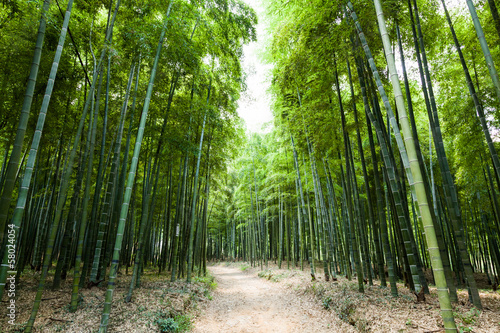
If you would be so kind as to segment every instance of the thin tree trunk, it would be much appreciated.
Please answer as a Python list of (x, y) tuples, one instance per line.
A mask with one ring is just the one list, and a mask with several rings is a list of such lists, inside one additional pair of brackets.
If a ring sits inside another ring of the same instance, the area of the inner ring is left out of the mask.
[[(386, 57), (389, 67), (391, 81), (395, 94), (396, 102), (399, 113), (399, 118), (402, 126), (411, 169), (413, 176), (419, 206), (422, 216), (422, 221), (425, 229), (429, 252), (431, 257), (433, 270), (438, 290), (441, 312), (446, 330), (452, 332), (456, 332), (456, 326), (454, 320), (441, 259), (429, 206), (428, 207), (426, 191), (422, 181), (422, 175), (416, 154), (415, 144), (407, 116), (401, 89), (395, 65), (394, 57), (385, 25), (385, 20), (379, 0), (374, 0), (380, 32), (382, 37)], [(349, 1), (348, 5), (350, 9), (363, 45), (367, 45), (351, 3)], [(370, 51), (366, 46), (365, 51), (375, 76), (379, 76)], [(380, 84), (379, 89), (381, 95), (384, 96), (385, 92)], [(390, 107), (390, 103), (385, 103), (388, 107), (388, 111)], [(397, 128), (397, 124), (393, 123), (393, 127)]]
[[(24, 139), (35, 88), (41, 56), (44, 40), (46, 28), (46, 21), (45, 17), (50, 5), (50, 0), (44, 0), (37, 37), (34, 54), (32, 59), (32, 63), (23, 102), (16, 134), (14, 141), (13, 147), (5, 173), (2, 178), (3, 184), (1, 182), (0, 213), (0, 244), (4, 241), (4, 233), (13, 191), (15, 186)], [(4, 287), (3, 282), (0, 277), (0, 300), (2, 296)], [(53, 80), (57, 72), (57, 67), (54, 72)], [(52, 91), (52, 86), (48, 92)]]
[(471, 0), (466, 0), (467, 5), (473, 22), (480, 45), (483, 52), (490, 76), (491, 77), (496, 94), (497, 94), (498, 102), (500, 102), (500, 82), (498, 74), (494, 64), (492, 56), (481, 25), (474, 5)]
[[(16, 206), (12, 223), (8, 225), (9, 234), (14, 233), (15, 238), (9, 238), (7, 245), (8, 248), (15, 248), (22, 219), (25, 208), (33, 171), (38, 151), (45, 122), (47, 112), (52, 93), (60, 59), (62, 54), (70, 18), (73, 0), (69, 0), (57, 47), (49, 77), (44, 97), (40, 111), (29, 155)], [(33, 89), (36, 82), (36, 76), (38, 69), (38, 65), (32, 67), (30, 75), (30, 83), (23, 104), (23, 112), (27, 113), (21, 117), (21, 122), (27, 121), (31, 104), (30, 90)], [(9, 250), (5, 250), (0, 271), (0, 299), (3, 294), (8, 268), (14, 271), (14, 267), (10, 267), (8, 258)], [(40, 27), (42, 31), (39, 30), (39, 37), (37, 41), (37, 47), (34, 58), (39, 60), (45, 29), (45, 11), (42, 16)], [(12, 187), (11, 192), (14, 186), (15, 178), (7, 176), (5, 190), (10, 188), (9, 182), (12, 181)], [(9, 197), (5, 207), (2, 206), (1, 212), (7, 214), (10, 201), (10, 192)], [(19, 143), (22, 147), (22, 142), (25, 134), (18, 131)], [(27, 326), (27, 332), (31, 331), (32, 324), (30, 320)], [(43, 10), (48, 9), (48, 3), (46, 3)], [(5, 223), (0, 221), (0, 228)], [(35, 306), (38, 310), (38, 305), (35, 300)], [(4, 221), (8, 218), (5, 216)], [(8, 193), (4, 192), (5, 196)], [(2, 227), (1, 232), (4, 232)], [(23, 119), (25, 115), (26, 120)]]
[(143, 136), (155, 79), (157, 67), (164, 40), (171, 8), (174, 1), (170, 1), (166, 15), (165, 20), (156, 52), (156, 54), (151, 72), (151, 75), (146, 95), (135, 145), (130, 170), (128, 176), (123, 203), (121, 207), (120, 219), (119, 221), (116, 240), (114, 248), (113, 257), (109, 275), (108, 286), (106, 293), (104, 305), (99, 332), (103, 333), (107, 332), (111, 308), (111, 304), (115, 285), (115, 281), (117, 276), (118, 264), (123, 237), (123, 233), (128, 212), (132, 189), (134, 183)]

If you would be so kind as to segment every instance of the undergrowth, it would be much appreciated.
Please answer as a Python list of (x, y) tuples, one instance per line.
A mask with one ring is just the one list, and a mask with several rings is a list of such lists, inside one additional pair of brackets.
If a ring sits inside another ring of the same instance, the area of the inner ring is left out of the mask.
[(363, 297), (363, 295), (353, 292), (357, 287), (355, 283), (349, 282), (344, 282), (337, 284), (335, 288), (331, 288), (331, 286), (321, 283), (313, 282), (306, 287), (304, 291), (307, 293), (313, 294), (317, 299), (321, 300), (322, 306), (326, 310), (335, 312), (339, 319), (351, 325), (356, 327), (359, 332), (369, 332), (370, 330), (368, 321), (357, 314), (357, 305)]
[(192, 317), (188, 314), (180, 314), (172, 311), (158, 310), (154, 315), (154, 324), (156, 324), (161, 332), (173, 332), (177, 333), (190, 331), (192, 327)]
[[(192, 312), (196, 310), (198, 301), (205, 299), (212, 300), (211, 292), (217, 288), (217, 284), (213, 276), (208, 275), (204, 276), (198, 276), (193, 278), (193, 284), (178, 286), (178, 285), (167, 288), (164, 288), (164, 292), (160, 296), (160, 304), (163, 306), (158, 310), (151, 312), (146, 312), (143, 316), (149, 319), (149, 322), (159, 330), (159, 332), (174, 333), (189, 332), (192, 328)], [(175, 307), (171, 301), (173, 293), (182, 296), (175, 298), (179, 301)]]
[(275, 282), (279, 282), (286, 278), (290, 277), (294, 275), (294, 271), (287, 271), (280, 273), (277, 272), (271, 269), (267, 269), (263, 271), (259, 271), (258, 275), (260, 278), (264, 278), (270, 281)]
[(470, 310), (464, 313), (453, 312), (453, 314), (457, 322), (457, 328), (460, 333), (468, 332), (472, 332), (473, 331), (473, 327), (471, 326), (474, 326), (481, 313), (481, 311), (475, 307), (472, 307)]

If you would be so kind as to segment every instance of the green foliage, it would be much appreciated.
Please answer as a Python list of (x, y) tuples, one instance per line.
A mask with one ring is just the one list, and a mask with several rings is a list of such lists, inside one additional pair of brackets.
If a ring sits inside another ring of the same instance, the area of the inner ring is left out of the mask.
[(208, 275), (204, 276), (197, 276), (193, 279), (195, 283), (201, 283), (207, 290), (207, 292), (211, 290), (215, 290), (217, 287), (217, 283), (212, 275)]
[(335, 308), (338, 315), (340, 319), (346, 322), (351, 323), (352, 321), (352, 316), (355, 312), (356, 306), (355, 302), (353, 301), (351, 297), (348, 296), (343, 299), (339, 301), (335, 304)]
[(275, 282), (279, 282), (288, 277), (293, 276), (293, 272), (287, 271), (288, 272), (278, 273), (270, 269), (268, 269), (263, 271), (258, 272), (258, 276), (261, 278), (264, 278), (270, 281)]
[(175, 320), (179, 325), (178, 332), (186, 332), (191, 330), (192, 326), (192, 318), (188, 315), (179, 315), (174, 318)]
[(26, 325), (28, 323), (24, 322), (26, 323), (15, 323), (13, 327), (11, 328), (11, 332), (21, 333), (25, 331)]
[(172, 318), (159, 318), (154, 322), (158, 325), (161, 332), (177, 332), (179, 327), (179, 324)]
[(322, 298), (322, 304), (324, 309), (329, 310), (331, 309), (332, 298), (329, 296), (327, 296)]
[(260, 278), (264, 278), (268, 280), (270, 280), (274, 275), (274, 273), (270, 270), (263, 270), (265, 271), (260, 271), (258, 274), (258, 275)]
[(155, 318), (153, 323), (158, 326), (161, 332), (169, 332), (174, 333), (188, 332), (192, 327), (192, 320), (190, 316), (186, 314), (180, 314), (172, 316), (172, 315), (161, 310), (154, 314)]
[(453, 313), (456, 319), (460, 320), (460, 321), (457, 326), (458, 329), (460, 333), (467, 332), (471, 332), (473, 331), (473, 327), (476, 323), (476, 322), (479, 318), (481, 311), (474, 307), (473, 306), (470, 310), (464, 313), (455, 312)]
[[(132, 235), (127, 252), (136, 244), (146, 185), (152, 181), (148, 166), (158, 147), (159, 167), (159, 188), (150, 212), (151, 234), (153, 238), (173, 234), (173, 230), (164, 230), (164, 221), (172, 221), (181, 209), (178, 191), (183, 159), (188, 158), (188, 173), (195, 166), (195, 157), (201, 154), (203, 174), (207, 176), (200, 186), (210, 182), (210, 194), (200, 193), (200, 203), (206, 198), (208, 205), (208, 243), (216, 246), (225, 256), (234, 257), (248, 250), (234, 249), (256, 234), (260, 240), (258, 251), (264, 251), (264, 244), (275, 245), (277, 224), (281, 211), (287, 223), (297, 218), (296, 167), (301, 173), (304, 196), (315, 220), (319, 214), (314, 206), (316, 200), (312, 164), (316, 158), (318, 178), (323, 189), (331, 225), (342, 226), (336, 215), (345, 211), (342, 178), (345, 165), (344, 135), (339, 124), (341, 110), (334, 87), (335, 73), (339, 76), (340, 94), (346, 119), (346, 134), (352, 141), (358, 128), (362, 137), (362, 149), (368, 150), (368, 130), (357, 72), (353, 70), (354, 94), (350, 94), (346, 59), (355, 67), (354, 57), (363, 55), (356, 43), (352, 22), (346, 18), (342, 1), (264, 0), (269, 27), (264, 57), (272, 66), (270, 92), (275, 120), (264, 134), (245, 134), (244, 125), (237, 114), (238, 100), (246, 87), (244, 70), (240, 64), (244, 45), (256, 39), (257, 16), (254, 10), (242, 0), (175, 1), (158, 67), (138, 170), (128, 231)], [(104, 120), (104, 95), (97, 113), (97, 140), (105, 128), (104, 151), (112, 151), (129, 68), (142, 56), (136, 109), (142, 106), (156, 47), (169, 2), (154, 0), (123, 1), (115, 27), (113, 43), (107, 45), (104, 39), (110, 2), (100, 0), (75, 3), (70, 25), (73, 39), (63, 52), (35, 167), (36, 182), (30, 190), (30, 211), (19, 233), (31, 238), (44, 214), (50, 217), (59, 198), (48, 199), (62, 185), (69, 187), (68, 199), (78, 187), (76, 171), (67, 184), (58, 184), (65, 161), (66, 148), (71, 142), (89, 90), (87, 79), (95, 78), (93, 54), (108, 49), (111, 66), (101, 71), (111, 77), (107, 102), (108, 118)], [(485, 171), (490, 158), (441, 9), (436, 1), (419, 2), (426, 49), (430, 64), (446, 152), (459, 193), (468, 245), (475, 250), (479, 242), (475, 234), (482, 235), (489, 222), (497, 220)], [(0, 166), (4, 166), (8, 158), (31, 63), (42, 1), (12, 0), (0, 4), (0, 142)], [(441, 197), (442, 181), (434, 150), (430, 158), (429, 120), (418, 74), (407, 2), (388, 0), (383, 4), (392, 41), (396, 22), (401, 28), (404, 53), (408, 58), (410, 80), (409, 85), (424, 162), (428, 167), (432, 160), (437, 195)], [(460, 7), (453, 7), (451, 14), (492, 133), (500, 127), (500, 103), (497, 99), (469, 17)], [(48, 27), (23, 152), (31, 141), (62, 23), (58, 7), (53, 4), (47, 14)], [(361, 1), (354, 4), (390, 100), (393, 98), (372, 1)], [(325, 308), (335, 310), (343, 321), (352, 322), (356, 302), (346, 293), (356, 288), (353, 284), (340, 286), (345, 294), (336, 301), (321, 284), (312, 283), (309, 290), (319, 297)], [(496, 65), (500, 63), (500, 49), (493, 21), (487, 7), (481, 3), (478, 10)], [(181, 331), (189, 321), (182, 316), (159, 313), (154, 323), (163, 331)], [(368, 180), (361, 176), (362, 164), (360, 151), (352, 150), (354, 178), (358, 188), (373, 184), (375, 169), (367, 162)], [(88, 140), (86, 128), (80, 144), (79, 174), (84, 174), (89, 149), (82, 144)], [(459, 317), (464, 332), (476, 323), (479, 313), (474, 309)], [(201, 291), (208, 299), (217, 285), (212, 276), (194, 279), (204, 285)], [(102, 175), (96, 175), (98, 159), (94, 157), (94, 165), (90, 165), (91, 185), (98, 176), (113, 183), (107, 168)], [(134, 146), (138, 126), (137, 109), (133, 119), (125, 119)], [(200, 151), (197, 144), (205, 111), (207, 115), (206, 143)], [(258, 275), (276, 283), (288, 276), (266, 269)], [(298, 155), (298, 166), (294, 162), (290, 140), (293, 135)], [(62, 157), (62, 168), (51, 168), (55, 157)], [(100, 196), (91, 208), (105, 210)], [(290, 237), (285, 231), (283, 242), (288, 245), (296, 240)], [(165, 180), (170, 167), (173, 185)], [(354, 122), (354, 107), (359, 113), (359, 123)], [(59, 212), (70, 210), (67, 200)], [(359, 197), (366, 201), (367, 195), (360, 190)], [(55, 144), (59, 139), (62, 149), (58, 152)], [(208, 82), (213, 85), (208, 99)], [(343, 203), (333, 208), (335, 200)], [(318, 240), (324, 246), (329, 240)], [(337, 230), (342, 239), (344, 230)], [(25, 173), (22, 165), (18, 175)], [(241, 265), (242, 272), (250, 266)]]

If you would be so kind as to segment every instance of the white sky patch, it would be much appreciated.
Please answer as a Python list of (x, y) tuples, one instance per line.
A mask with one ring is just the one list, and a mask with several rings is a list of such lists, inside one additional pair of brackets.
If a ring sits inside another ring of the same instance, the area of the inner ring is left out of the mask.
[(270, 109), (271, 99), (267, 92), (270, 85), (270, 73), (273, 66), (264, 63), (259, 55), (264, 48), (264, 41), (266, 30), (264, 19), (264, 9), (260, 0), (243, 0), (256, 11), (259, 21), (256, 27), (257, 35), (257, 42), (253, 42), (243, 47), (243, 51), (244, 57), (242, 61), (242, 66), (244, 71), (247, 75), (246, 83), (248, 88), (242, 95), (238, 103), (238, 115), (245, 121), (247, 128), (250, 132), (264, 132), (263, 125), (272, 120), (272, 113)]

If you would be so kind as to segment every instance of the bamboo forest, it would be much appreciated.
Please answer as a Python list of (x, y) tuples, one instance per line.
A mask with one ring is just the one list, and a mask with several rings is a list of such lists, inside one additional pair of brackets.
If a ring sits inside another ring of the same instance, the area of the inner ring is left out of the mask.
[(500, 18), (497, 0), (27, 0), (1, 0), (0, 13), (0, 332), (500, 332), (500, 78)]

